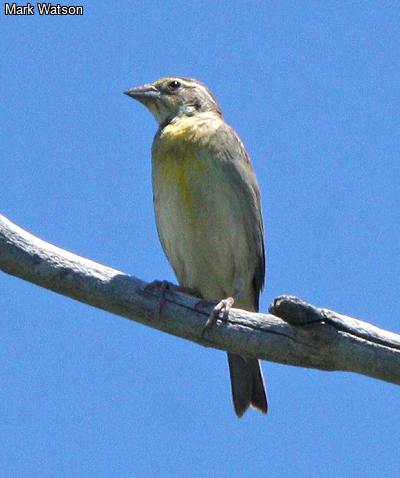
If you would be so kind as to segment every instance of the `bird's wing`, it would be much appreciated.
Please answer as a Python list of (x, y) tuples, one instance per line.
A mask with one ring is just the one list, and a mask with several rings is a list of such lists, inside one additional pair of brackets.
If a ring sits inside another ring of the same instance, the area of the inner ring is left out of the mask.
[[(247, 231), (250, 236), (251, 243), (255, 244), (255, 249), (256, 263), (253, 284), (257, 303), (258, 301), (258, 296), (264, 286), (265, 274), (265, 255), (263, 235), (264, 235), (264, 230), (261, 207), (260, 193), (256, 177), (253, 170), (249, 157), (242, 142), (233, 128), (221, 121), (221, 125), (218, 129), (217, 133), (222, 141), (223, 147), (218, 153), (227, 176), (232, 180), (233, 186), (241, 198), (244, 209), (244, 219)], [(256, 305), (258, 311), (258, 302)]]

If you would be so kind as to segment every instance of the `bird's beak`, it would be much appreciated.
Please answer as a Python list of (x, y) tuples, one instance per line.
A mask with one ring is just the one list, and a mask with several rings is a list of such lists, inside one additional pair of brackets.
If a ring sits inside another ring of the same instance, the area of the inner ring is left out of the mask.
[(146, 103), (154, 100), (160, 98), (160, 93), (158, 89), (151, 84), (147, 84), (137, 87), (132, 88), (124, 92), (124, 94), (142, 103)]

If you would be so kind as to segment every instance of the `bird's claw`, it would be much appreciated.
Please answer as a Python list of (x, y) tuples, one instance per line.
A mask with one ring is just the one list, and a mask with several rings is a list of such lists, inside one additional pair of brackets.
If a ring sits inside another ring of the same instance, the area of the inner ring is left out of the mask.
[(144, 292), (147, 293), (152, 293), (153, 291), (157, 291), (161, 288), (163, 288), (167, 289), (171, 286), (173, 286), (173, 284), (167, 281), (163, 280), (164, 281), (159, 280), (155, 280), (147, 284), (144, 288)]
[(198, 292), (194, 289), (187, 287), (177, 285), (165, 280), (161, 281), (159, 280), (155, 280), (150, 283), (144, 287), (144, 292), (152, 294), (155, 290), (159, 296), (159, 300), (154, 314), (154, 318), (158, 321), (161, 317), (162, 308), (165, 304), (166, 300), (166, 291), (173, 289), (184, 294), (198, 296)]
[(156, 309), (154, 313), (154, 318), (157, 322), (161, 317), (162, 309), (166, 301), (165, 294), (166, 292), (173, 284), (167, 281), (154, 280), (154, 281), (145, 286), (144, 290), (146, 293), (150, 293), (155, 290), (159, 290), (159, 298)]
[(210, 314), (200, 336), (204, 337), (205, 333), (214, 325), (219, 318), (226, 321), (228, 318), (230, 309), (231, 309), (234, 303), (234, 299), (231, 297), (222, 300), (215, 306)]

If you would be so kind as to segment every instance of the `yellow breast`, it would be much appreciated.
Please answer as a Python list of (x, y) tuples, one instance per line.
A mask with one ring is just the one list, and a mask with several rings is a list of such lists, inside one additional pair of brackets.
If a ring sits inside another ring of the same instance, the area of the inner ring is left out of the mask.
[(195, 214), (196, 191), (198, 188), (198, 182), (204, 181), (204, 174), (207, 170), (208, 166), (206, 158), (202, 153), (205, 149), (206, 133), (204, 126), (193, 118), (185, 118), (177, 122), (166, 126), (154, 141), (153, 148), (153, 165), (158, 171), (158, 181), (164, 183), (155, 186), (171, 191), (171, 194), (178, 193), (182, 206), (189, 214)]

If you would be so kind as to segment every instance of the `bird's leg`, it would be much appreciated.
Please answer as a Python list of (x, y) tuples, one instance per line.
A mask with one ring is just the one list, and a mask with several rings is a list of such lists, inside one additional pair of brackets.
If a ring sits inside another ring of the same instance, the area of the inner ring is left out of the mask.
[(176, 285), (168, 281), (162, 280), (164, 281), (155, 280), (144, 287), (144, 292), (148, 293), (155, 289), (159, 291), (159, 300), (154, 315), (154, 319), (159, 320), (161, 316), (162, 309), (166, 301), (166, 291), (170, 289), (174, 289), (185, 294), (199, 296), (196, 290), (186, 287), (180, 285)]
[(154, 281), (148, 284), (144, 289), (145, 292), (148, 293), (154, 290), (159, 290), (159, 298), (154, 315), (154, 320), (159, 320), (161, 316), (162, 309), (166, 301), (165, 294), (166, 290), (170, 288), (173, 284), (167, 281), (154, 280)]
[(151, 282), (144, 287), (144, 292), (149, 293), (150, 293), (154, 290), (157, 290), (164, 286), (166, 289), (175, 285), (171, 283), (171, 282), (163, 280), (164, 281), (159, 280), (155, 280)]
[(178, 286), (174, 286), (178, 291), (183, 293), (189, 295), (200, 298), (201, 297), (197, 290), (192, 288), (183, 286), (181, 285), (176, 285)]
[(232, 307), (234, 303), (234, 297), (229, 297), (222, 300), (215, 306), (210, 314), (204, 327), (202, 333), (202, 337), (204, 337), (205, 333), (214, 325), (218, 318), (222, 318), (223, 321), (228, 319), (229, 312)]

